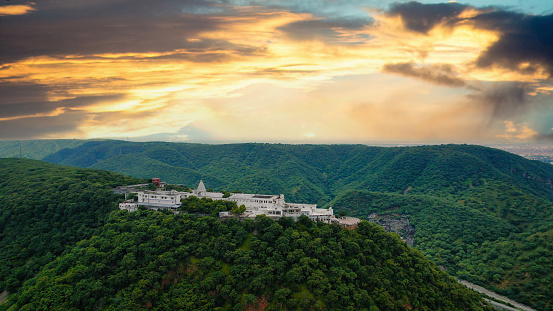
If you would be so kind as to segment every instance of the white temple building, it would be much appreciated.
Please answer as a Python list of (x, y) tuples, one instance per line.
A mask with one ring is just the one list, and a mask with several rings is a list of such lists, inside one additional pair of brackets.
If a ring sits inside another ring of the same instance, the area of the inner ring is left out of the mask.
[[(157, 210), (164, 209), (176, 211), (181, 205), (181, 200), (193, 196), (200, 198), (209, 198), (215, 200), (220, 200), (236, 202), (238, 206), (244, 205), (246, 210), (242, 217), (254, 218), (258, 215), (265, 215), (272, 218), (291, 217), (297, 220), (302, 214), (315, 221), (330, 223), (339, 221), (334, 215), (332, 208), (327, 209), (317, 208), (317, 204), (311, 204), (289, 203), (285, 202), (284, 195), (274, 195), (252, 194), (235, 193), (228, 197), (223, 198), (223, 193), (215, 192), (208, 192), (202, 180), (196, 189), (191, 192), (164, 191), (162, 190), (150, 191), (138, 190), (133, 192), (137, 193), (137, 202), (131, 201), (126, 201), (119, 204), (119, 208), (131, 211), (137, 210), (139, 206), (144, 206), (148, 208)], [(227, 217), (231, 216), (229, 212), (221, 212), (219, 217)]]

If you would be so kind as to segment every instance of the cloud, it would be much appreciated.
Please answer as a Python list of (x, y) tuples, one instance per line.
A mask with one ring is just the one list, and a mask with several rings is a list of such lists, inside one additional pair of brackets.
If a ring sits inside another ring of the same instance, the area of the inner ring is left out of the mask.
[(537, 134), (539, 135), (535, 136), (535, 140), (539, 142), (549, 142), (553, 141), (553, 133), (548, 133), (550, 134)]
[[(237, 91), (241, 96), (214, 100), (211, 106), (218, 113), (214, 117), (192, 123), (213, 134), (214, 140), (229, 141), (251, 140), (258, 141), (290, 141), (310, 143), (317, 142), (327, 143), (362, 142), (385, 140), (392, 141), (405, 140), (454, 140), (459, 141), (491, 138), (495, 139), (497, 133), (481, 125), (488, 120), (482, 113), (481, 106), (467, 105), (459, 101), (459, 95), (468, 92), (463, 88), (444, 88), (418, 80), (390, 75), (374, 74), (370, 75), (352, 75), (333, 79), (310, 90), (293, 89), (271, 85), (251, 85)], [(305, 134), (317, 134), (310, 138)]]
[(498, 31), (500, 35), (499, 39), (484, 51), (477, 60), (477, 65), (482, 68), (488, 68), (492, 66), (497, 66), (517, 71), (528, 74), (533, 74), (541, 68), (548, 74), (548, 78), (553, 77), (553, 30), (553, 14), (544, 16), (528, 15), (520, 13), (501, 11), (495, 11), (477, 15), (471, 19), (477, 27), (490, 30)]
[(489, 87), (483, 90), (478, 94), (470, 96), (470, 98), (483, 105), (490, 114), (491, 118), (496, 119), (513, 118), (518, 116), (522, 116), (522, 113), (525, 112), (529, 105), (528, 96), (526, 93), (527, 85), (523, 83), (513, 82), (509, 82), (505, 83), (496, 83)]
[(0, 139), (5, 140), (21, 139), (68, 138), (80, 138), (86, 134), (79, 130), (79, 125), (89, 117), (87, 115), (79, 112), (69, 112), (58, 116), (51, 116), (24, 118), (4, 121), (0, 122)]
[(517, 140), (523, 140), (525, 141), (533, 139), (537, 137), (543, 137), (543, 135), (539, 135), (539, 133), (535, 131), (531, 128), (525, 123), (520, 124), (515, 122), (506, 120), (504, 123), (505, 127), (505, 131), (503, 134), (497, 135), (497, 137), (510, 140), (516, 139)]
[[(381, 9), (385, 2), (354, 0), (293, 1), (289, 0), (159, 0), (110, 0), (80, 1), (62, 0), (57, 1), (38, 1), (32, 14), (2, 17), (0, 60), (0, 92), (0, 124), (13, 124), (17, 131), (29, 124), (28, 138), (37, 137), (37, 128), (32, 124), (35, 118), (46, 128), (45, 136), (125, 137), (150, 139), (227, 140), (307, 140), (306, 134), (316, 134), (313, 141), (385, 139), (495, 138), (503, 132), (504, 119), (542, 131), (533, 115), (553, 115), (538, 105), (536, 98), (552, 90), (538, 74), (546, 61), (528, 61), (509, 67), (501, 62), (478, 65), (477, 60), (506, 34), (519, 15), (477, 18), (500, 9), (482, 9), (456, 4), (423, 4), (412, 2), (391, 5), (389, 11), (362, 9), (372, 3)], [(178, 129), (190, 129), (191, 125), (205, 134), (198, 135)], [(500, 81), (526, 81), (518, 83), (493, 82)], [(539, 103), (548, 108), (550, 100)]]
[[(483, 126), (488, 131), (493, 131), (498, 132), (495, 137), (508, 140), (528, 141), (535, 140), (546, 140), (550, 132), (553, 109), (548, 95), (535, 93), (535, 85), (523, 82), (494, 82), (492, 83), (480, 83), (479, 88), (473, 87), (473, 93), (466, 96), (468, 99), (467, 105), (479, 110), (481, 115), (488, 119), (483, 120)], [(500, 130), (500, 126), (504, 126), (504, 130)]]
[[(188, 1), (164, 0), (158, 1), (138, 0), (102, 1), (41, 1), (36, 4), (37, 10), (34, 14), (15, 17), (3, 20), (0, 29), (3, 47), (0, 51), (0, 62), (7, 63), (34, 56), (64, 57), (68, 55), (91, 55), (107, 53), (161, 53), (170, 51), (190, 49), (194, 51), (212, 52), (218, 50), (232, 49), (236, 47), (222, 40), (212, 41), (192, 40), (201, 33), (217, 29), (222, 23), (221, 15), (197, 14), (202, 8), (206, 12), (217, 6), (207, 1)], [(232, 10), (228, 8), (226, 13), (230, 14)], [(242, 47), (239, 52), (245, 52)], [(201, 61), (206, 61), (207, 55)]]
[(46, 85), (27, 82), (19, 82), (21, 83), (2, 81), (0, 79), (0, 105), (8, 105), (15, 104), (23, 102), (36, 101), (42, 101), (46, 100), (49, 89)]
[(383, 72), (400, 74), (404, 76), (417, 78), (437, 84), (454, 87), (460, 87), (465, 86), (465, 81), (459, 77), (459, 75), (455, 70), (454, 66), (450, 64), (435, 64), (418, 66), (411, 62), (401, 63), (386, 64), (383, 68)]
[[(416, 2), (393, 4), (385, 14), (389, 17), (399, 17), (402, 22), (401, 29), (421, 33), (420, 40), (428, 40), (430, 48), (425, 56), (425, 61), (430, 63), (445, 62), (445, 67), (437, 68), (433, 65), (416, 64), (412, 61), (386, 64), (383, 68), (383, 72), (394, 73), (444, 85), (468, 87), (474, 92), (468, 96), (470, 104), (482, 109), (483, 114), (489, 118), (486, 126), (490, 127), (507, 119), (518, 124), (528, 121), (527, 128), (537, 127), (539, 131), (542, 127), (538, 123), (539, 110), (546, 115), (551, 115), (551, 102), (537, 98), (543, 95), (547, 95), (552, 84), (553, 64), (553, 27), (553, 15), (535, 15), (509, 11), (504, 8), (492, 7), (478, 8), (457, 3), (437, 4), (424, 4)], [(454, 39), (466, 49), (476, 52), (472, 58), (468, 58), (463, 62), (456, 62), (450, 59), (441, 62), (435, 55), (438, 48), (451, 48)], [(481, 40), (485, 44), (475, 45), (463, 39), (472, 37), (478, 40), (487, 36), (487, 40)], [(418, 48), (416, 44), (409, 47), (416, 52)], [(459, 68), (460, 73), (455, 72), (452, 68)], [(515, 135), (511, 135), (513, 139), (521, 139)], [(525, 129), (521, 124), (518, 129)]]
[[(291, 38), (300, 41), (321, 40), (331, 44), (344, 43), (362, 43), (371, 37), (367, 35), (359, 35), (355, 36), (355, 32), (355, 31), (359, 31), (371, 25), (375, 20), (369, 18), (359, 19), (320, 19), (306, 20), (290, 23), (277, 29), (287, 34)], [(354, 33), (354, 36), (348, 36), (349, 31), (350, 32)]]
[(27, 14), (35, 10), (32, 6), (28, 5), (7, 5), (5, 6), (0, 6), (0, 16), (13, 15), (22, 15)]
[(553, 74), (553, 15), (534, 15), (509, 11), (499, 8), (492, 7), (478, 8), (457, 3), (425, 4), (413, 1), (411, 2), (393, 4), (386, 13), (389, 16), (402, 18), (404, 28), (413, 31), (428, 35), (431, 30), (439, 26), (452, 28), (469, 25), (476, 30), (484, 30), (494, 32), (498, 35), (498, 39), (484, 50), (475, 61), (476, 65), (481, 68), (489, 68), (493, 66), (516, 71), (525, 74), (534, 74), (542, 70), (551, 78)]
[(308, 1), (286, 0), (221, 0), (219, 2), (242, 6), (258, 6), (272, 9), (276, 11), (283, 10), (298, 13), (307, 13), (316, 16), (322, 17), (326, 19), (341, 19), (350, 18), (354, 19), (365, 18), (367, 17), (366, 8), (382, 5), (382, 1), (370, 0), (326, 0)]
[(51, 101), (48, 97), (49, 88), (45, 85), (28, 83), (0, 83), (0, 119), (29, 116), (56, 114), (62, 113), (64, 111), (76, 108), (89, 106), (104, 102), (116, 101), (121, 99), (125, 96), (122, 94), (96, 95), (82, 96), (60, 100)]
[(402, 20), (405, 28), (414, 31), (426, 34), (437, 25), (442, 24), (453, 24), (458, 21), (458, 15), (470, 6), (468, 6), (457, 3), (424, 4), (423, 4), (415, 1), (392, 4), (386, 15), (394, 17), (399, 16)]

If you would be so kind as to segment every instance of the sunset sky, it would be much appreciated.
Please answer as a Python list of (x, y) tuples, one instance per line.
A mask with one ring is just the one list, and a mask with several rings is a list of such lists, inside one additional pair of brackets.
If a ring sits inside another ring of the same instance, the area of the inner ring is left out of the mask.
[(427, 142), (481, 143), (553, 140), (553, 1), (502, 0), (453, 2), (433, 2), (316, 0), (38, 0), (32, 1), (0, 0), (0, 140), (58, 138), (109, 138), (195, 142), (236, 142), (240, 141), (314, 143)]

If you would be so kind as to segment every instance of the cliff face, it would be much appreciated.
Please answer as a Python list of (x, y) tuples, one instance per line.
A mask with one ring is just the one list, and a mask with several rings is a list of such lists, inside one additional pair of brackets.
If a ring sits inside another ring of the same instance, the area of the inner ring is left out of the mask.
[(377, 224), (383, 227), (385, 231), (395, 233), (399, 235), (406, 244), (412, 247), (414, 244), (414, 238), (415, 230), (414, 226), (410, 225), (409, 218), (405, 215), (400, 215), (402, 216), (392, 214), (380, 215), (376, 213), (368, 215), (368, 220), (373, 223)]

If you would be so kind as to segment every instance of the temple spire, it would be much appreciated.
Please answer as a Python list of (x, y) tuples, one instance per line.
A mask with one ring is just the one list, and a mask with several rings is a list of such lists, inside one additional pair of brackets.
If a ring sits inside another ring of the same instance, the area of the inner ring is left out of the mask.
[(197, 192), (199, 193), (204, 192), (206, 192), (206, 189), (204, 184), (202, 180), (200, 180), (200, 182), (197, 188)]

